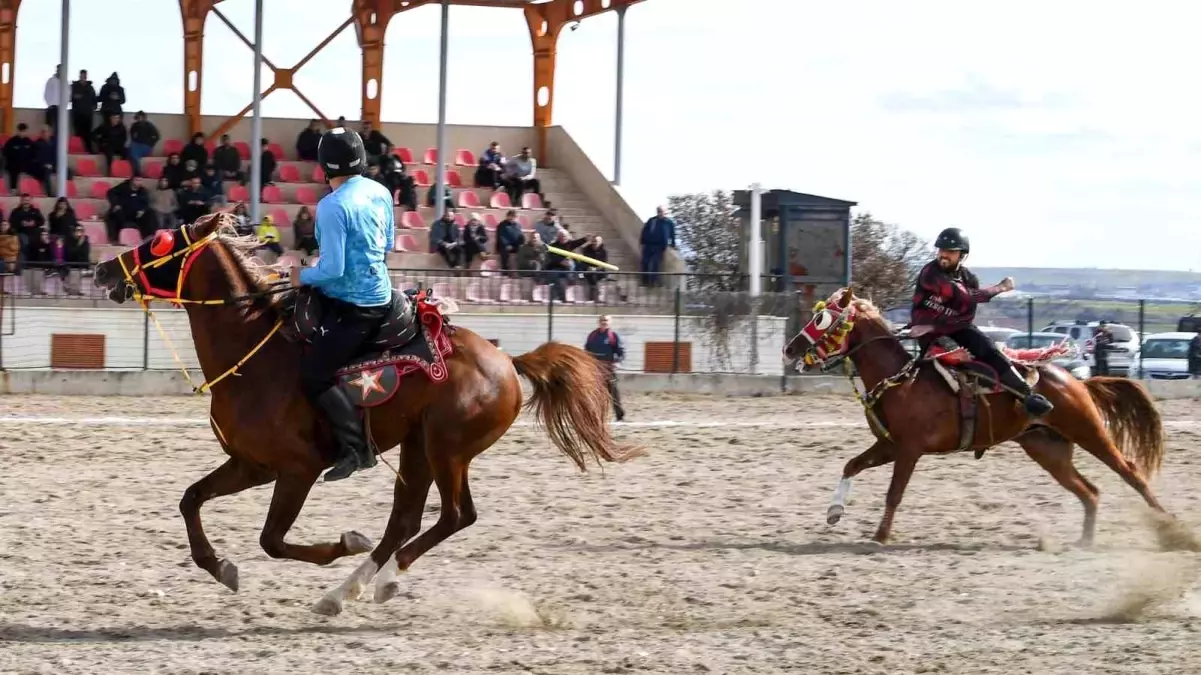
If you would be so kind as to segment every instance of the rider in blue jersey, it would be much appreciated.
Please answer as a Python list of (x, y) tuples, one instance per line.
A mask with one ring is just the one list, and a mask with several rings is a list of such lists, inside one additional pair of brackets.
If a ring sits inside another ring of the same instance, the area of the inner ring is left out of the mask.
[(332, 189), (317, 205), (316, 232), (320, 259), (315, 267), (293, 268), (291, 278), (294, 286), (310, 286), (321, 295), (322, 324), (313, 336), (311, 346), (302, 356), (301, 379), (306, 398), (325, 413), (341, 451), (338, 461), (323, 477), (328, 481), (346, 478), (358, 469), (374, 467), (377, 460), (366, 439), (362, 423), (353, 403), (336, 385), (336, 371), (348, 363), (364, 342), (372, 336), (389, 311), (393, 293), (384, 258), (394, 245), (395, 228), (392, 195), (379, 183), (363, 176), (367, 163), (363, 141), (355, 131), (339, 127), (325, 132), (318, 145), (318, 159)]

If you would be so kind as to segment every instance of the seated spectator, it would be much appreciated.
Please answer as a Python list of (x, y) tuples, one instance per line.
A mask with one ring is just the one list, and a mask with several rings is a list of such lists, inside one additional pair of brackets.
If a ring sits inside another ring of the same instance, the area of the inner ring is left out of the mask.
[(19, 205), (13, 209), (9, 216), (9, 221), (21, 240), (22, 249), (26, 248), (37, 239), (45, 224), (45, 219), (39, 208), (33, 204), (30, 195), (26, 193), (21, 195)]
[[(444, 201), (446, 210), (454, 209), (453, 195), (451, 189), (448, 184), (445, 188), (445, 192)], [(433, 208), (435, 205), (437, 185), (432, 185), (427, 193), (426, 206)]]
[(231, 144), (229, 134), (221, 135), (220, 144), (214, 149), (212, 163), (223, 181), (235, 181), (245, 185), (245, 175), (242, 170), (242, 160), (236, 147)]
[(517, 251), (517, 265), (519, 277), (537, 277), (543, 268), (547, 257), (547, 248), (537, 232), (533, 232)]
[(150, 196), (150, 207), (154, 217), (157, 229), (174, 229), (178, 224), (177, 214), (179, 207), (179, 203), (176, 190), (172, 188), (168, 179), (164, 176), (160, 178), (155, 189)]
[(239, 202), (235, 207), (232, 213), (236, 220), (235, 228), (238, 234), (244, 236), (248, 236), (254, 233), (253, 227), (249, 225), (249, 217), (245, 203)]
[(520, 204), (522, 195), (526, 192), (538, 193), (541, 197), (541, 187), (540, 182), (536, 177), (537, 162), (532, 156), (530, 148), (525, 146), (518, 156), (508, 158), (505, 164), (505, 185), (512, 204), (516, 206)]
[(274, 224), (273, 219), (269, 214), (263, 214), (259, 224), (256, 228), (256, 234), (263, 243), (257, 250), (267, 250), (273, 252), (276, 257), (283, 255), (283, 250), (280, 240), (280, 235), (278, 227)]
[(168, 157), (163, 169), (162, 177), (166, 179), (171, 189), (177, 190), (181, 188), (185, 177), (185, 168), (181, 161), (181, 155), (178, 153), (171, 153)]
[(49, 217), (48, 229), (51, 234), (60, 238), (66, 238), (78, 225), (78, 220), (74, 210), (66, 197), (61, 197), (56, 200), (54, 208)]
[(415, 181), (407, 173), (404, 165), (400, 158), (394, 155), (388, 155), (381, 160), (381, 171), (385, 178), (385, 185), (393, 192), (394, 204), (400, 205), (411, 211), (417, 210)]
[(469, 268), (476, 257), (484, 259), (490, 258), (487, 252), (487, 244), (488, 238), (487, 231), (482, 221), (480, 214), (472, 212), (463, 233), (463, 262), (464, 268)]
[(4, 167), (7, 174), (11, 194), (17, 194), (20, 173), (25, 173), (31, 175), (30, 171), (37, 171), (36, 149), (33, 140), (29, 138), (28, 127), (25, 123), (18, 123), (17, 128), (17, 133), (6, 141), (3, 148)]
[[(544, 266), (544, 277), (553, 287), (556, 300), (566, 301), (566, 286), (572, 282), (577, 266), (576, 261), (553, 251), (548, 251)], [(557, 249), (567, 251), (573, 251), (587, 242), (590, 237), (571, 239), (569, 233), (561, 228), (558, 232), (558, 237), (553, 245)]]
[(72, 82), (70, 87), (71, 103), (71, 118), (74, 135), (80, 137), (88, 154), (96, 154), (96, 148), (93, 131), (98, 100), (96, 92), (86, 70), (81, 70), (78, 80)]
[(21, 244), (17, 234), (7, 220), (2, 220), (0, 224), (0, 274), (10, 274), (19, 271), (19, 261), (21, 257)]
[(314, 162), (318, 161), (318, 156), (317, 151), (320, 139), (322, 135), (321, 123), (315, 119), (310, 121), (308, 127), (301, 131), (297, 138), (296, 145), (297, 156), (300, 160)]
[[(34, 161), (32, 167), (36, 170), (28, 175), (40, 181), (47, 195), (55, 194), (50, 177), (55, 176), (55, 171), (57, 164), (57, 156), (56, 139), (53, 135), (51, 127), (43, 127), (42, 135), (34, 141)], [(68, 180), (72, 173), (68, 168)]]
[(543, 242), (553, 242), (557, 240), (559, 235), (559, 231), (563, 229), (558, 222), (557, 212), (553, 209), (548, 209), (544, 214), (542, 219), (535, 224), (534, 229), (539, 235)]
[(106, 196), (110, 207), (105, 219), (110, 242), (118, 242), (120, 230), (127, 227), (136, 228), (142, 237), (147, 237), (155, 231), (157, 222), (149, 208), (149, 193), (142, 184), (140, 177), (134, 176), (110, 188)]
[(77, 225), (67, 238), (66, 245), (66, 261), (73, 265), (85, 265), (90, 264), (91, 260), (90, 251), (90, 241), (82, 225)]
[(54, 274), (63, 279), (67, 279), (69, 271), (66, 262), (66, 246), (64, 238), (50, 235), (45, 233), (50, 243), (50, 258), (49, 265), (50, 269), (49, 273)]
[(499, 223), (496, 232), (496, 252), (500, 258), (500, 268), (506, 276), (515, 276), (516, 267), (511, 266), (515, 263), (515, 254), (525, 242), (525, 236), (517, 219), (517, 212), (512, 209), (506, 212), (505, 220)]
[(319, 249), (318, 243), (315, 237), (315, 222), (308, 206), (302, 206), (293, 221), (293, 228), (296, 239), (296, 248), (305, 252), (307, 256), (313, 256)]
[(503, 184), (504, 170), (506, 159), (501, 151), (499, 142), (493, 141), (485, 152), (480, 156), (479, 163), (475, 176), (475, 187), (486, 187), (495, 190)]
[(106, 118), (106, 123), (97, 128), (96, 133), (97, 144), (106, 160), (106, 168), (108, 175), (112, 176), (112, 164), (115, 157), (125, 159), (127, 155), (128, 133), (119, 114), (111, 114)]
[(182, 223), (192, 223), (210, 212), (209, 201), (209, 195), (202, 185), (198, 176), (187, 181), (177, 195), (179, 206), (178, 214)]
[(124, 89), (121, 85), (117, 71), (113, 72), (101, 88), (98, 96), (101, 113), (107, 117), (115, 114), (119, 117), (123, 115), (123, 106), (126, 101)]
[(227, 202), (224, 194), (224, 188), (222, 179), (217, 173), (216, 168), (211, 164), (205, 166), (203, 171), (200, 176), (201, 183), (209, 197), (209, 204), (214, 208), (221, 208), (225, 206)]
[(463, 262), (463, 240), (460, 228), (455, 221), (455, 212), (453, 208), (448, 208), (442, 217), (432, 225), (429, 233), (431, 245), (442, 257), (449, 268), (454, 269), (459, 268)]
[(152, 122), (148, 121), (144, 111), (138, 111), (134, 116), (134, 121), (129, 130), (129, 140), (128, 157), (136, 175), (141, 175), (141, 159), (151, 155), (161, 137), (157, 128)]
[(28, 267), (46, 269), (51, 268), (53, 263), (52, 242), (49, 232), (42, 229), (31, 239), (25, 250), (25, 260)]
[(374, 128), (371, 122), (366, 120), (361, 123), (361, 135), (368, 158), (368, 161), (376, 160), (389, 153), (393, 143), (380, 131)]
[[(607, 274), (603, 269), (587, 263), (581, 263), (583, 271), (583, 279), (589, 287), (589, 300), (594, 302), (598, 301), (598, 287), (600, 282), (607, 278)], [(601, 262), (608, 262), (608, 254), (601, 236), (593, 235), (587, 243), (578, 250), (580, 254)]]
[(205, 135), (202, 133), (197, 133), (192, 136), (191, 141), (182, 150), (180, 154), (181, 162), (186, 165), (189, 161), (193, 161), (197, 167), (203, 166), (209, 162), (209, 153), (205, 143)]
[(274, 177), (277, 167), (277, 160), (272, 151), (268, 150), (269, 144), (268, 138), (261, 138), (260, 163), (260, 186), (265, 187), (269, 185), (274, 185)]

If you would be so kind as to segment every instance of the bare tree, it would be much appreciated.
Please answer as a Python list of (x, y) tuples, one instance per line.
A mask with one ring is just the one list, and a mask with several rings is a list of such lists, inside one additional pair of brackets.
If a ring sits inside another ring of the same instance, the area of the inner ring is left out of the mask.
[(716, 190), (710, 193), (697, 193), (669, 196), (668, 208), (676, 223), (676, 234), (680, 252), (691, 274), (696, 275), (693, 287), (701, 286), (713, 290), (735, 290), (738, 286), (741, 228), (734, 214), (737, 210), (728, 191)]
[(931, 258), (929, 243), (909, 231), (876, 219), (867, 211), (856, 216), (852, 223), (852, 280), (856, 294), (871, 298), (878, 306), (885, 308), (908, 303), (913, 294), (918, 272)]

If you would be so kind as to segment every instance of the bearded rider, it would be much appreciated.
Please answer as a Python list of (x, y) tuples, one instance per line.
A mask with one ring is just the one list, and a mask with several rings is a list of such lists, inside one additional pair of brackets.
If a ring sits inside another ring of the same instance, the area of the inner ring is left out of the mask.
[(1027, 412), (1036, 417), (1046, 415), (1054, 406), (1042, 395), (1035, 393), (993, 342), (973, 325), (977, 305), (1014, 288), (1014, 279), (1007, 277), (998, 285), (981, 289), (976, 276), (962, 264), (970, 251), (969, 239), (957, 228), (946, 228), (936, 239), (937, 258), (924, 266), (919, 275), (913, 300), (910, 335), (918, 338), (923, 354), (938, 337), (947, 337), (966, 349), (977, 359), (993, 368), (998, 374), (1003, 384), (1019, 393)]
[(316, 266), (292, 269), (291, 279), (294, 286), (309, 286), (321, 296), (322, 322), (301, 360), (300, 371), (303, 391), (311, 403), (324, 412), (341, 452), (335, 466), (324, 475), (326, 482), (346, 478), (356, 470), (377, 464), (354, 404), (336, 384), (336, 372), (350, 361), (362, 344), (374, 334), (391, 309), (392, 289), (385, 262), (386, 253), (393, 248), (394, 228), (393, 197), (387, 188), (363, 175), (368, 162), (363, 141), (356, 132), (339, 127), (323, 133), (316, 152), (332, 191), (321, 199), (317, 207), (315, 232), (321, 256)]

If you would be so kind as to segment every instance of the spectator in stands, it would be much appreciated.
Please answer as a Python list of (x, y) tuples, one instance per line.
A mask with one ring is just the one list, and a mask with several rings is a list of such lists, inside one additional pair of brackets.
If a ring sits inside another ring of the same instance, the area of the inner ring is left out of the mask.
[(209, 194), (204, 188), (198, 175), (187, 180), (178, 195), (179, 207), (179, 217), (183, 223), (192, 223), (210, 212), (209, 203)]
[(524, 277), (537, 277), (543, 268), (547, 255), (547, 247), (537, 232), (533, 232), (518, 250), (517, 259), (518, 275)]
[(220, 144), (214, 149), (212, 162), (223, 181), (236, 181), (241, 184), (245, 184), (245, 176), (242, 171), (242, 159), (236, 147), (231, 144), (229, 134), (221, 135)]
[[(53, 134), (51, 127), (45, 126), (39, 138), (34, 141), (34, 158), (33, 167), (37, 168), (30, 175), (41, 182), (47, 195), (54, 194), (52, 187), (51, 178), (55, 173), (57, 162), (57, 156), (56, 139)], [(72, 172), (68, 168), (68, 179)]]
[(44, 121), (46, 125), (54, 128), (57, 124), (58, 111), (60, 103), (60, 82), (59, 73), (63, 70), (60, 63), (56, 68), (55, 72), (47, 81), (44, 90), (44, 100), (46, 104), (45, 117)]
[(1188, 371), (1192, 379), (1201, 379), (1201, 335), (1195, 335), (1190, 341), (1187, 354)]
[(235, 227), (239, 235), (247, 236), (254, 233), (253, 227), (249, 223), (249, 216), (245, 202), (239, 202), (235, 207), (232, 214), (237, 221)]
[(162, 172), (162, 178), (166, 179), (171, 189), (176, 190), (181, 189), (184, 179), (184, 167), (181, 161), (181, 155), (178, 153), (171, 153), (168, 157)]
[(280, 233), (278, 227), (274, 224), (273, 219), (269, 214), (263, 214), (259, 224), (256, 228), (256, 234), (263, 243), (257, 250), (267, 250), (273, 252), (276, 257), (283, 255), (283, 249), (280, 240)]
[(52, 272), (64, 280), (68, 277), (68, 269), (66, 263), (66, 245), (63, 237), (53, 236), (46, 232), (46, 236), (50, 242), (50, 261), (52, 268)]
[(127, 159), (128, 134), (120, 114), (112, 113), (106, 116), (106, 123), (96, 130), (97, 144), (106, 159), (108, 175), (112, 176), (112, 165), (115, 158)]
[(134, 116), (134, 121), (129, 130), (129, 140), (128, 157), (131, 162), (135, 175), (142, 175), (141, 168), (141, 159), (151, 155), (161, 137), (157, 127), (148, 120), (144, 111), (138, 111)]
[(221, 208), (225, 206), (227, 202), (224, 193), (223, 181), (212, 164), (205, 166), (203, 171), (200, 177), (201, 183), (208, 195), (210, 206), (214, 208)]
[(316, 162), (318, 161), (317, 149), (322, 135), (321, 124), (319, 120), (313, 119), (305, 129), (301, 131), (297, 138), (296, 147), (298, 158), (303, 161)]
[(487, 251), (488, 235), (480, 214), (472, 212), (463, 233), (464, 247), (464, 258), (463, 262), (464, 268), (469, 268), (476, 257), (486, 259), (490, 257)]
[(539, 235), (543, 242), (552, 242), (557, 241), (559, 234), (559, 230), (563, 229), (557, 221), (557, 212), (553, 209), (548, 209), (544, 214), (541, 220), (535, 224), (534, 229)]
[(615, 415), (618, 422), (624, 421), (625, 413), (617, 386), (616, 367), (624, 358), (624, 349), (619, 335), (611, 329), (611, 318), (607, 315), (602, 315), (598, 321), (598, 327), (586, 337), (585, 350), (604, 365), (607, 375), (607, 386), (613, 405)]
[[(445, 196), (444, 200), (445, 206), (445, 210), (450, 210), (455, 208), (454, 206), (452, 190), (448, 184), (445, 189)], [(426, 206), (433, 208), (435, 205), (437, 185), (432, 185), (427, 193)]]
[(123, 116), (123, 106), (126, 101), (124, 88), (121, 86), (118, 73), (114, 71), (107, 79), (105, 83), (101, 88), (99, 95), (100, 110), (106, 117), (114, 114), (119, 116)]
[(106, 195), (110, 207), (106, 218), (106, 228), (111, 242), (118, 242), (120, 230), (128, 227), (137, 229), (141, 237), (147, 237), (155, 231), (157, 223), (149, 207), (149, 193), (142, 184), (140, 177), (134, 176), (113, 186)]
[[(32, 175), (37, 172), (36, 151), (33, 140), (28, 137), (28, 126), (24, 123), (18, 123), (17, 128), (17, 133), (6, 141), (3, 148), (3, 156), (11, 194), (17, 194), (19, 183), (19, 174), (24, 173)], [(14, 226), (20, 226), (14, 221)]]
[(393, 143), (380, 131), (374, 128), (371, 122), (364, 120), (361, 124), (361, 130), (360, 132), (368, 158), (368, 162), (378, 162), (379, 158), (389, 153)]
[(195, 162), (196, 170), (208, 163), (209, 157), (208, 149), (205, 144), (205, 135), (202, 133), (197, 133), (192, 136), (190, 143), (185, 146), (180, 154), (180, 160), (185, 165), (190, 161)]
[(315, 222), (308, 206), (302, 206), (292, 223), (295, 236), (297, 249), (302, 250), (310, 257), (320, 249), (315, 234)]
[(183, 164), (183, 170), (181, 174), (182, 180), (182, 187), (186, 188), (190, 184), (192, 180), (200, 178), (201, 174), (201, 166), (193, 159), (187, 159)]
[(449, 268), (454, 269), (464, 265), (464, 240), (459, 226), (455, 221), (455, 212), (453, 208), (448, 208), (441, 219), (434, 223), (430, 231), (430, 240), (435, 249), (442, 257)]
[(277, 167), (277, 159), (269, 148), (269, 140), (265, 138), (261, 138), (260, 179), (260, 184), (263, 188), (269, 185), (274, 185), (274, 177)]
[(150, 196), (150, 208), (155, 219), (156, 229), (174, 229), (178, 224), (177, 214), (179, 207), (179, 203), (176, 190), (172, 188), (168, 179), (164, 176), (160, 178), (155, 189)]
[[(79, 269), (86, 268), (91, 262), (91, 251), (89, 239), (83, 227), (77, 225), (66, 241), (66, 264)], [(73, 288), (68, 283), (68, 292), (81, 295), (81, 290), (77, 287)], [(71, 275), (65, 275), (65, 278), (70, 279)]]
[(21, 195), (19, 205), (13, 209), (9, 216), (9, 221), (21, 239), (22, 249), (26, 248), (36, 241), (46, 222), (44, 217), (39, 208), (33, 204), (30, 195), (26, 193)]
[(505, 158), (498, 142), (493, 141), (487, 150), (481, 154), (475, 177), (475, 186), (480, 187), (486, 187), (495, 190), (503, 184)]
[(78, 220), (74, 210), (66, 197), (61, 197), (56, 200), (54, 208), (49, 217), (48, 222), (49, 232), (53, 235), (60, 238), (66, 238), (79, 225)]
[(516, 262), (515, 258), (516, 254), (525, 242), (525, 236), (517, 219), (517, 212), (512, 209), (506, 212), (505, 219), (499, 223), (496, 232), (496, 252), (500, 259), (500, 268), (505, 276), (515, 276), (516, 267), (511, 266)]
[(50, 267), (53, 261), (52, 242), (48, 231), (42, 229), (33, 235), (25, 251), (25, 261), (32, 267), (45, 269)]
[(658, 206), (656, 216), (650, 218), (645, 224), (640, 235), (641, 253), (640, 268), (642, 286), (653, 286), (658, 285), (663, 258), (668, 248), (676, 249), (675, 226), (674, 220), (668, 217), (664, 207)]
[(505, 179), (506, 189), (514, 206), (520, 205), (523, 192), (531, 192), (538, 193), (541, 197), (541, 187), (540, 182), (536, 177), (537, 162), (532, 156), (530, 148), (525, 146), (519, 155), (508, 158), (505, 164)]
[[(598, 285), (608, 276), (602, 268), (586, 263), (582, 263), (583, 277), (589, 288), (589, 300), (593, 302), (598, 301)], [(608, 254), (601, 236), (593, 235), (586, 244), (578, 250), (580, 254), (601, 262), (608, 262)]]
[[(557, 300), (566, 301), (566, 286), (572, 283), (576, 272), (576, 261), (553, 251), (548, 251), (545, 261), (545, 279), (551, 284)], [(571, 239), (569, 233), (564, 229), (560, 229), (556, 240), (553, 246), (558, 249), (566, 251), (573, 251), (586, 243), (591, 236)]]
[(411, 211), (417, 211), (415, 183), (412, 177), (407, 174), (403, 162), (395, 155), (389, 155), (382, 160), (381, 170), (385, 178), (385, 185), (393, 192), (394, 203), (402, 206)]
[(19, 261), (21, 257), (21, 244), (19, 238), (7, 219), (0, 222), (0, 274), (9, 274), (19, 271)]
[(71, 115), (74, 134), (80, 137), (83, 142), (88, 153), (93, 155), (96, 151), (93, 132), (95, 112), (97, 108), (97, 95), (86, 70), (81, 70), (78, 80), (71, 84)]

